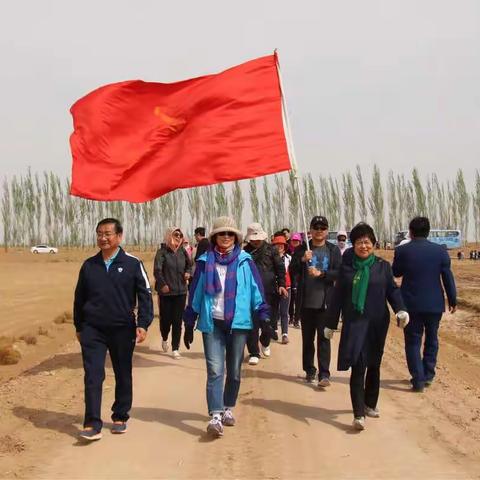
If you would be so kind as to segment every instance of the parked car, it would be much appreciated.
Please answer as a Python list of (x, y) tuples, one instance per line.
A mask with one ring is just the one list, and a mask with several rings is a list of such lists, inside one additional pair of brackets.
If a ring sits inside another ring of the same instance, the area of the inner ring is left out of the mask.
[(30, 251), (35, 254), (43, 253), (47, 253), (54, 254), (58, 253), (58, 248), (53, 247), (46, 245), (42, 244), (44, 245), (38, 245), (31, 247)]

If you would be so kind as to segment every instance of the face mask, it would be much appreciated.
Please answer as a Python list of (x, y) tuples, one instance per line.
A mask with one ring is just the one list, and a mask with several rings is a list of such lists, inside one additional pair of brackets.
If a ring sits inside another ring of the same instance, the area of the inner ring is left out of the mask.
[(346, 243), (346, 241), (338, 241), (338, 246), (341, 248), (345, 247)]

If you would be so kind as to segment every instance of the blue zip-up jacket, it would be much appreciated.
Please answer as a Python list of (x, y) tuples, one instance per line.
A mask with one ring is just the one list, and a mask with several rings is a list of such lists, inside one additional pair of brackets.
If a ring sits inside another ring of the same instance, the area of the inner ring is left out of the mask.
[[(241, 329), (248, 330), (253, 328), (253, 317), (255, 316), (261, 321), (269, 320), (270, 310), (265, 301), (261, 278), (251, 256), (242, 250), (239, 255), (239, 261), (237, 271), (237, 284), (234, 316), (231, 325), (231, 329)], [(207, 254), (203, 254), (197, 261), (195, 272), (189, 292), (189, 302), (184, 314), (185, 325), (194, 326), (198, 316), (197, 329), (205, 333), (212, 332), (214, 325), (212, 311), (214, 296), (205, 293), (205, 267)]]
[[(107, 271), (101, 252), (85, 261), (81, 268), (75, 292), (74, 307), (74, 324), (77, 332), (81, 332), (84, 324), (89, 324), (100, 328), (136, 325), (147, 330), (153, 319), (153, 305), (150, 284), (142, 262), (137, 258), (127, 253), (121, 248)], [(135, 308), (138, 304), (137, 316), (135, 316)]]

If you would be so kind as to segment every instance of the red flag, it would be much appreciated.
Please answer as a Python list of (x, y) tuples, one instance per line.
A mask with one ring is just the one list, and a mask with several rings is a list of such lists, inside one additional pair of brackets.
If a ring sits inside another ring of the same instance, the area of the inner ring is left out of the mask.
[(149, 201), (172, 190), (260, 176), (291, 169), (282, 119), (281, 93), (276, 65), (276, 56), (272, 55), (250, 61), (220, 73), (169, 84), (145, 82), (138, 80), (121, 82), (100, 87), (79, 100), (71, 108), (75, 128), (70, 139), (73, 161), (71, 194), (98, 200), (125, 200), (133, 202)]

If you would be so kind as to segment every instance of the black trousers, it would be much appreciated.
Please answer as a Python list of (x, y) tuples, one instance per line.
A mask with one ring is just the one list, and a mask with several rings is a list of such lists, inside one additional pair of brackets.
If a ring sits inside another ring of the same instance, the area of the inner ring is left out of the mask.
[(186, 300), (186, 295), (173, 295), (169, 296), (163, 295), (159, 295), (160, 326), (160, 330), (162, 338), (165, 342), (167, 340), (171, 329), (172, 333), (172, 350), (178, 350), (180, 343), (182, 327), (182, 316), (185, 308)]
[(376, 408), (379, 396), (380, 380), (380, 365), (371, 366), (367, 366), (365, 362), (362, 353), (356, 363), (351, 369), (350, 384), (350, 393), (354, 416), (357, 417), (365, 415), (364, 407)]
[(103, 424), (101, 417), (102, 388), (105, 377), (105, 362), (107, 349), (109, 352), (115, 376), (115, 400), (112, 406), (112, 421), (127, 421), (132, 404), (132, 360), (136, 336), (136, 325), (101, 329), (85, 324), (81, 333), (81, 346), (84, 370), (85, 398), (85, 408), (84, 427), (90, 426), (97, 430), (101, 430)]
[(291, 295), (289, 307), (289, 318), (290, 322), (297, 324), (300, 320), (300, 316), (297, 304), (297, 288), (295, 288), (291, 287)]
[[(259, 334), (260, 322), (254, 319), (252, 331), (250, 329), (247, 339), (247, 347), (250, 357), (260, 357), (259, 342), (265, 347), (270, 346), (270, 337), (263, 334)], [(280, 298), (278, 294), (274, 293), (265, 294), (266, 303), (270, 306), (271, 310), (270, 315), (270, 322), (273, 330), (276, 330), (277, 324)]]
[(331, 356), (331, 351), (330, 340), (325, 338), (323, 332), (326, 325), (326, 311), (319, 309), (302, 308), (301, 317), (302, 345), (302, 351), (303, 369), (308, 377), (315, 377), (317, 370), (314, 363), (315, 351), (315, 335), (317, 338), (317, 355), (319, 379), (331, 377), (329, 369)]

